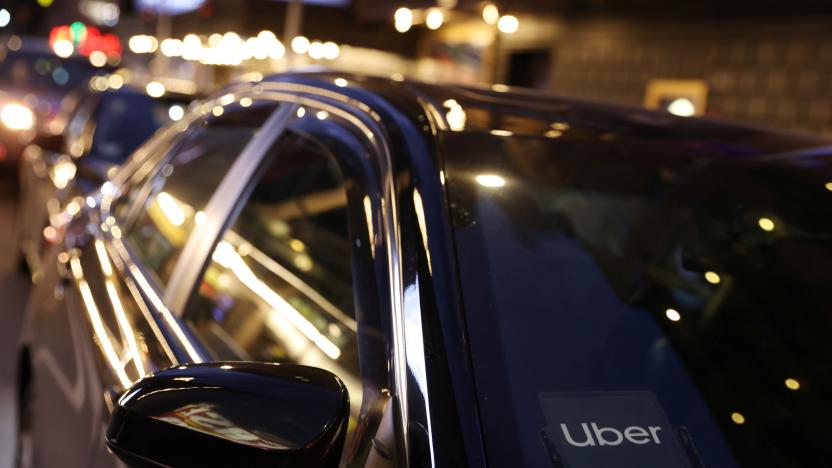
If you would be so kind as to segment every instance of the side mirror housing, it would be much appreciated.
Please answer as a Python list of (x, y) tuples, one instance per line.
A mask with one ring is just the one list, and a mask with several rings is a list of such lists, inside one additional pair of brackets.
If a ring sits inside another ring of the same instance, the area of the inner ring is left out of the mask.
[(131, 467), (185, 466), (304, 466), (338, 467), (350, 413), (347, 388), (336, 376), (325, 370), (300, 365), (242, 362), (182, 365), (149, 375), (132, 386), (120, 399), (111, 417), (106, 436), (107, 445), (118, 458)]

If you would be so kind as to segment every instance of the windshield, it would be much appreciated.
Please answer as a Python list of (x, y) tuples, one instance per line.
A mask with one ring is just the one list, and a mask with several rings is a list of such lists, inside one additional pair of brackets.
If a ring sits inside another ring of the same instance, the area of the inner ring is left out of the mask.
[(745, 157), (712, 159), (652, 152), (609, 142), (573, 142), (547, 138), (501, 137), (469, 133), (445, 134), (446, 174), (486, 455), (491, 466), (584, 467), (643, 467), (830, 466), (832, 454), (825, 423), (832, 414), (832, 294), (832, 167), (830, 154), (784, 157)]

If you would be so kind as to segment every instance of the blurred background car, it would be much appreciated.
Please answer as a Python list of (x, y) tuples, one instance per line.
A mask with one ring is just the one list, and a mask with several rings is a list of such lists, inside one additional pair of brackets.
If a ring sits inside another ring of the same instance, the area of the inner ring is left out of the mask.
[(63, 217), (76, 213), (86, 194), (98, 188), (133, 151), (159, 128), (182, 118), (194, 96), (170, 93), (160, 97), (149, 96), (143, 89), (123, 84), (121, 77), (114, 74), (93, 77), (89, 82), (64, 98), (60, 111), (45, 128), (40, 129), (33, 141), (24, 150), (20, 164), (17, 224), (17, 243), (23, 265), (35, 278), (40, 272), (40, 256), (45, 246), (56, 238), (56, 231), (65, 221)]
[(103, 71), (91, 65), (88, 60), (78, 57), (63, 58), (56, 56), (45, 39), (31, 38), (22, 39), (15, 36), (4, 40), (0, 39), (0, 167), (13, 171), (23, 148), (39, 129), (45, 129), (59, 110), (61, 100), (67, 92), (78, 87), (82, 83), (86, 83), (93, 74)]

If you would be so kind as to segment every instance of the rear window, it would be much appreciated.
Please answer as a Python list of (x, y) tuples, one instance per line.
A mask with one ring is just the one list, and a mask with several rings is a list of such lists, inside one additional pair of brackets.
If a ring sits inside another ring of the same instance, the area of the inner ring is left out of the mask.
[(641, 467), (830, 466), (832, 454), (826, 422), (832, 414), (832, 294), (832, 172), (828, 153), (802, 157), (747, 157), (730, 160), (618, 151), (609, 143), (565, 143), (543, 138), (504, 137), (459, 133), (444, 136), (449, 155), (446, 170), (467, 322), (487, 457), (492, 466)]

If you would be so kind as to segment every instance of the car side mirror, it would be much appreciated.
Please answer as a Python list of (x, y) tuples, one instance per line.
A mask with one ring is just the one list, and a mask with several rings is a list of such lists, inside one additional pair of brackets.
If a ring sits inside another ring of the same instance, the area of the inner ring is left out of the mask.
[(342, 381), (328, 371), (300, 365), (245, 362), (182, 365), (152, 374), (135, 383), (120, 399), (111, 417), (106, 436), (107, 445), (115, 455), (130, 467), (187, 466), (301, 466), (336, 467), (339, 462), (349, 419), (348, 391)]

